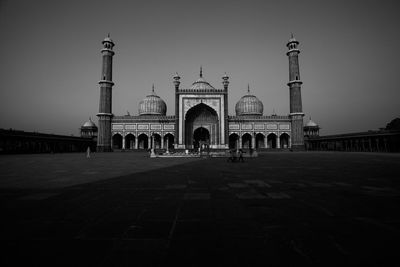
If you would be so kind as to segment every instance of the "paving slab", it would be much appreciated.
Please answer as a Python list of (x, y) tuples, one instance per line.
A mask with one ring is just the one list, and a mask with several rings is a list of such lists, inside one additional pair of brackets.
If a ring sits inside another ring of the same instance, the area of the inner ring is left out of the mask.
[(249, 158), (243, 163), (231, 163), (222, 158), (150, 158), (144, 153), (99, 153), (87, 160), (83, 154), (18, 155), (0, 156), (0, 203), (2, 219), (0, 223), (0, 239), (2, 246), (1, 266), (18, 266), (27, 262), (34, 266), (253, 266), (390, 266), (400, 265), (398, 257), (400, 232), (400, 181), (398, 177), (400, 154), (319, 152), (260, 153), (258, 158)]

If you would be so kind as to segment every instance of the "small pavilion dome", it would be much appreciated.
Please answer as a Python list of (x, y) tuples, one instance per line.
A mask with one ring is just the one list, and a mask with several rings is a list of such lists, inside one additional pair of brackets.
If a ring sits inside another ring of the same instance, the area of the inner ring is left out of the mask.
[(311, 120), (311, 117), (308, 122), (307, 122), (305, 126), (310, 127), (318, 127), (318, 124)]
[(110, 38), (110, 34), (108, 32), (107, 38), (106, 36), (102, 43), (109, 42), (113, 44), (114, 44), (113, 40)]
[(263, 115), (263, 103), (255, 96), (250, 94), (250, 91), (248, 86), (248, 94), (242, 97), (236, 104), (235, 108), (236, 114), (237, 116), (248, 115)]
[(166, 104), (160, 97), (155, 94), (154, 90), (154, 86), (153, 84), (152, 93), (139, 102), (139, 115), (166, 115), (166, 112), (167, 108)]
[(92, 121), (90, 117), (89, 120), (82, 125), (83, 128), (88, 128), (93, 127), (97, 128), (97, 127), (93, 121)]

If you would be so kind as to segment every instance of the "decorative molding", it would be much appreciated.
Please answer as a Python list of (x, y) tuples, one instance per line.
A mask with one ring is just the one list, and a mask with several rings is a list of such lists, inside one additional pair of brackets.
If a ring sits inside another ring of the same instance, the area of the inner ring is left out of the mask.
[(168, 125), (164, 125), (164, 130), (174, 130), (175, 129), (175, 125), (171, 124), (173, 125), (169, 124)]
[(128, 130), (136, 130), (136, 124), (125, 124), (125, 129)]
[(255, 130), (264, 130), (265, 128), (264, 124), (255, 124), (254, 127)]
[(241, 129), (244, 130), (252, 130), (253, 129), (253, 125), (251, 124), (241, 124)]
[(112, 129), (115, 130), (123, 130), (124, 126), (125, 125), (116, 124), (112, 124)]
[(161, 130), (162, 129), (162, 125), (160, 124), (151, 124), (150, 127), (151, 130)]
[(145, 124), (139, 124), (138, 126), (137, 124), (137, 129), (140, 130), (148, 130), (149, 129), (149, 125)]
[(279, 129), (284, 130), (289, 130), (290, 129), (290, 125), (288, 124), (280, 124), (279, 127)]

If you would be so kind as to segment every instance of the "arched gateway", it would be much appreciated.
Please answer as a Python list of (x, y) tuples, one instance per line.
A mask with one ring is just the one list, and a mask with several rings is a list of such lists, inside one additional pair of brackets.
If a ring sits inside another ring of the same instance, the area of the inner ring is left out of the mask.
[(219, 129), (218, 116), (216, 112), (210, 107), (206, 104), (200, 103), (190, 109), (187, 113), (185, 117), (185, 143), (186, 147), (193, 148), (197, 148), (201, 142), (210, 145), (214, 145), (219, 143), (218, 136), (219, 138)]

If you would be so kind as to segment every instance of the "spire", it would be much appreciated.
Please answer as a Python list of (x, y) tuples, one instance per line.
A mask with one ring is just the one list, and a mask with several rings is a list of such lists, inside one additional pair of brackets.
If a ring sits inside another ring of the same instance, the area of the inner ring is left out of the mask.
[(180, 82), (180, 78), (177, 72), (176, 71), (176, 75), (174, 75), (173, 80), (173, 84), (174, 84), (176, 89), (180, 88), (179, 87)]
[(200, 66), (200, 78), (204, 77), (203, 76), (202, 71), (202, 66)]

